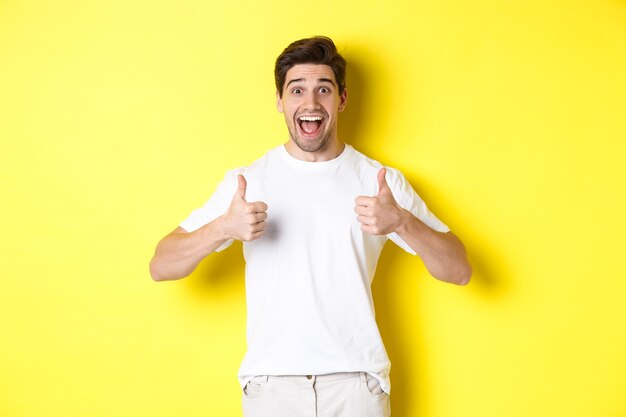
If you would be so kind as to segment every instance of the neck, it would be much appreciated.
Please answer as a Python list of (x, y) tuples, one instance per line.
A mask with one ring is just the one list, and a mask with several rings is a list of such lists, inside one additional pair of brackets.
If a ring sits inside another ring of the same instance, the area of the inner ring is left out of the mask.
[(300, 160), (308, 162), (322, 162), (331, 160), (337, 158), (343, 151), (345, 147), (344, 143), (336, 139), (327, 144), (324, 148), (313, 152), (304, 151), (295, 144), (293, 140), (289, 140), (284, 146), (288, 153), (293, 157)]

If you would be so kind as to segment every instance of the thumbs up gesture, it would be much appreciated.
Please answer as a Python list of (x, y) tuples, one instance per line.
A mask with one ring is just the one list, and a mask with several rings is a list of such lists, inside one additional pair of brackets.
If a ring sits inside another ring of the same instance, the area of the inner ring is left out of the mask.
[(377, 195), (372, 197), (364, 196), (357, 197), (355, 201), (356, 205), (355, 210), (357, 214), (357, 219), (361, 224), (361, 230), (372, 235), (385, 235), (396, 231), (402, 222), (404, 210), (397, 204), (389, 187), (386, 181), (386, 169), (382, 168), (377, 174), (379, 190)]
[(246, 193), (247, 183), (244, 175), (238, 175), (238, 187), (233, 196), (230, 206), (222, 218), (225, 237), (229, 239), (235, 239), (247, 242), (255, 240), (259, 238), (263, 235), (266, 225), (267, 213), (268, 205), (263, 202), (254, 202), (250, 203), (246, 201)]

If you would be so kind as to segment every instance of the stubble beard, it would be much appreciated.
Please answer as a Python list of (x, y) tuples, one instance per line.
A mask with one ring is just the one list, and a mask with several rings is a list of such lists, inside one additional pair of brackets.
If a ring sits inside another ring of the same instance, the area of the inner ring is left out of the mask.
[(324, 149), (329, 143), (331, 138), (335, 131), (335, 128), (334, 128), (322, 133), (320, 138), (313, 140), (300, 138), (297, 133), (297, 128), (295, 125), (293, 128), (289, 128), (289, 133), (292, 140), (302, 151), (307, 152), (315, 152)]

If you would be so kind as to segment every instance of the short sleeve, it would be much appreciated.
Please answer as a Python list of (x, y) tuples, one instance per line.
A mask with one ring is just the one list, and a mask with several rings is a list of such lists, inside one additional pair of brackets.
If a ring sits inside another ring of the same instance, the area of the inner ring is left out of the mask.
[[(444, 233), (448, 232), (451, 230), (432, 213), (429, 210), (425, 203), (421, 198), (414, 190), (401, 172), (392, 168), (387, 168), (387, 173), (386, 178), (396, 201), (401, 207), (409, 211), (421, 221), (433, 230)], [(416, 256), (415, 251), (395, 232), (386, 236), (391, 240), (406, 251)]]
[[(188, 232), (192, 232), (209, 223), (225, 213), (231, 202), (234, 194), (237, 188), (237, 175), (244, 171), (242, 167), (234, 170), (227, 172), (224, 178), (208, 201), (201, 207), (192, 211), (190, 215), (178, 225)], [(221, 251), (227, 248), (234, 242), (230, 239), (215, 250), (217, 252)]]

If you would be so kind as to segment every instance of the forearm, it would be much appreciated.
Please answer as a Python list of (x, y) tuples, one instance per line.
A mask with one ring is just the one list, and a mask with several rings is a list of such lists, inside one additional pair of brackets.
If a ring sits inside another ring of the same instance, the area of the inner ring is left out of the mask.
[(166, 236), (158, 243), (155, 254), (150, 263), (150, 274), (155, 281), (172, 280), (183, 278), (191, 274), (203, 259), (228, 240), (221, 225), (222, 218), (218, 218), (193, 232), (186, 232), (180, 228)]
[(465, 285), (469, 282), (472, 272), (472, 268), (468, 261), (464, 244), (451, 232), (445, 233), (437, 232), (426, 225), (407, 210), (403, 210), (402, 220), (397, 230), (398, 235), (419, 255), (431, 275), (439, 280), (460, 285)]

